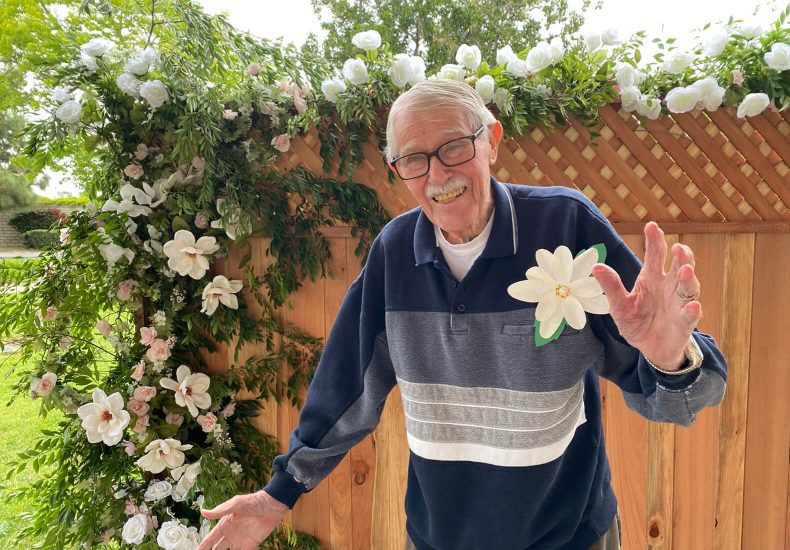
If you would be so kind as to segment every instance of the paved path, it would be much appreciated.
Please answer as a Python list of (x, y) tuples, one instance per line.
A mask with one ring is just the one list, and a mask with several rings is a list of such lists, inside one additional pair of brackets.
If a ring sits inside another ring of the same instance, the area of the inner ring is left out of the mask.
[(0, 258), (34, 258), (40, 256), (40, 251), (31, 249), (0, 249)]

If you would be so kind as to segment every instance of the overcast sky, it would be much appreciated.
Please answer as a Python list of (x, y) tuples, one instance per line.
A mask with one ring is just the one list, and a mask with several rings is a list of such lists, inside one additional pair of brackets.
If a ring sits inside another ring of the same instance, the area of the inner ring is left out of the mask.
[[(765, 25), (775, 20), (784, 3), (771, 0), (760, 2), (756, 0), (665, 0), (652, 2), (629, 0), (603, 0), (603, 9), (592, 13), (587, 17), (587, 24), (619, 28), (621, 36), (626, 37), (639, 30), (645, 30), (648, 35), (647, 46), (643, 52), (644, 58), (652, 54), (648, 49), (652, 37), (677, 37), (680, 43), (691, 38), (695, 29), (699, 29), (708, 22), (724, 21), (730, 16)], [(236, 27), (259, 37), (274, 38), (282, 37), (286, 42), (302, 43), (310, 32), (322, 37), (319, 20), (313, 13), (310, 0), (196, 0), (210, 13), (227, 12), (230, 22)], [(57, 174), (52, 174), (52, 183), (42, 194), (53, 197), (79, 194), (75, 184)], [(494, 53), (483, 51), (484, 57), (494, 59)], [(570, 5), (579, 4), (575, 0), (571, 0)]]

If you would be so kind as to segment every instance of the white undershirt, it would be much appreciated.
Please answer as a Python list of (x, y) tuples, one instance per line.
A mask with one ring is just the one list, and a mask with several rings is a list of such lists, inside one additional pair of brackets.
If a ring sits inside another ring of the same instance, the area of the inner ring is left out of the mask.
[(485, 227), (481, 233), (469, 242), (460, 244), (453, 244), (449, 243), (438, 226), (434, 225), (434, 229), (438, 246), (441, 250), (451, 272), (457, 281), (462, 281), (475, 261), (480, 255), (484, 249), (492, 229), (494, 216), (493, 211)]

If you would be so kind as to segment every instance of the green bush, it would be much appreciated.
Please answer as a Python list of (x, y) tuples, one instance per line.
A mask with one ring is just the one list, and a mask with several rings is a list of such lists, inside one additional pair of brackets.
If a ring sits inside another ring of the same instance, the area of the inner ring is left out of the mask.
[(90, 202), (88, 198), (80, 196), (81, 197), (63, 197), (57, 198), (43, 197), (39, 197), (38, 204), (46, 204), (66, 206), (80, 206), (84, 207)]
[(8, 223), (23, 235), (29, 231), (36, 230), (49, 229), (58, 219), (61, 214), (59, 210), (50, 209), (52, 210), (30, 211), (23, 211), (18, 213), (11, 218)]
[(50, 245), (57, 245), (59, 242), (59, 237), (57, 233), (44, 229), (35, 229), (23, 233), (22, 238), (24, 244), (27, 248), (40, 249)]

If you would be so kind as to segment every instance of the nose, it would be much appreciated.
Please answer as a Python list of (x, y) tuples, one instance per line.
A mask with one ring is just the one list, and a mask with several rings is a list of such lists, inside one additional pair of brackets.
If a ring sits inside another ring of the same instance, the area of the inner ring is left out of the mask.
[(429, 160), (428, 182), (432, 184), (442, 184), (447, 180), (449, 168), (442, 163), (436, 155)]

